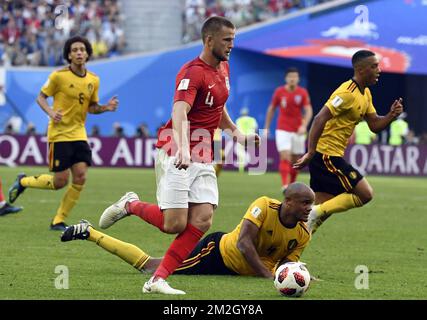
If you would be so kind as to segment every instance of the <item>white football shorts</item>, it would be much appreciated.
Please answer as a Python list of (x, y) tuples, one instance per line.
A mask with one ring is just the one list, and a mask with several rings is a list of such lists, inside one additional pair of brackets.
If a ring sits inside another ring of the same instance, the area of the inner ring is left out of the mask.
[(290, 132), (282, 130), (275, 130), (276, 140), (276, 147), (279, 152), (284, 151), (289, 151), (293, 154), (297, 155), (301, 155), (305, 153), (305, 144), (306, 134), (300, 135), (295, 132)]
[(159, 206), (162, 210), (166, 209), (181, 208), (188, 208), (190, 203), (209, 203), (217, 207), (219, 198), (216, 174), (212, 163), (191, 163), (187, 170), (182, 169), (178, 170), (174, 164), (175, 156), (170, 156), (162, 149), (158, 149), (155, 163), (155, 167), (157, 187), (157, 201)]

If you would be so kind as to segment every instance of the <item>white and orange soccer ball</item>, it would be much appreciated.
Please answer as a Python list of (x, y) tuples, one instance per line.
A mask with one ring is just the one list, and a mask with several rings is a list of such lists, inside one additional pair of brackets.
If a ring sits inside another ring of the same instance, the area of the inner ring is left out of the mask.
[(285, 296), (292, 297), (300, 297), (308, 290), (310, 282), (310, 275), (308, 270), (304, 264), (300, 262), (288, 262), (278, 267), (275, 274), (274, 284), (279, 293)]

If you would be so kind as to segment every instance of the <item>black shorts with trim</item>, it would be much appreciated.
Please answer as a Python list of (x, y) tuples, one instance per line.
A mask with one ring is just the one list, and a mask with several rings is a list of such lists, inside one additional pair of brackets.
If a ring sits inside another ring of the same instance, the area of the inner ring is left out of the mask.
[(53, 172), (58, 172), (63, 171), (70, 168), (75, 164), (81, 162), (85, 162), (89, 166), (91, 165), (91, 161), (92, 155), (90, 147), (87, 141), (66, 141), (62, 142), (49, 142), (49, 170)]
[(310, 186), (314, 192), (322, 192), (337, 195), (346, 192), (351, 192), (358, 182), (364, 178), (359, 171), (349, 164), (341, 157), (324, 155), (318, 152), (317, 151), (309, 163), (310, 179)]
[(237, 275), (237, 273), (227, 268), (224, 263), (220, 251), (220, 241), (225, 232), (216, 232), (208, 235), (203, 238), (189, 256), (173, 274), (202, 275)]

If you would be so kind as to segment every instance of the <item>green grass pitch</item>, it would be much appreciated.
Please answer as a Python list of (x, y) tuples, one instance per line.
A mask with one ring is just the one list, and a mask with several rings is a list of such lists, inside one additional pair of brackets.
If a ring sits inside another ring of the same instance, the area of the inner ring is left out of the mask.
[[(425, 267), (427, 263), (427, 234), (425, 230), (427, 224), (425, 178), (367, 177), (375, 191), (374, 200), (365, 207), (336, 215), (327, 221), (314, 236), (310, 245), (303, 254), (302, 258), (312, 274), (322, 281), (312, 282), (309, 290), (302, 299), (425, 299), (427, 290)], [(15, 203), (24, 206), (24, 210), (17, 214), (0, 217), (0, 299), (165, 299), (164, 295), (143, 295), (141, 289), (149, 275), (139, 273), (124, 262), (88, 241), (75, 241), (63, 244), (59, 240), (60, 232), (49, 231), (48, 226), (56, 210), (64, 190), (54, 191), (27, 189)], [(79, 201), (69, 217), (68, 223), (74, 223), (83, 218), (88, 219), (96, 226), (102, 210), (128, 191), (135, 191), (146, 201), (155, 201), (155, 179), (153, 170), (90, 168), (87, 183)], [(255, 176), (233, 172), (223, 172), (219, 179), (220, 204), (215, 214), (214, 223), (210, 231), (230, 231), (237, 225), (251, 201), (260, 196), (265, 195), (281, 199), (279, 176), (276, 172)], [(262, 300), (285, 299), (275, 291), (272, 281), (253, 277), (209, 276), (172, 276), (169, 280), (172, 286), (186, 291), (187, 295), (167, 299), (199, 299)], [(153, 256), (162, 256), (174, 236), (164, 234), (136, 217), (130, 217), (107, 230), (108, 234), (138, 246)], [(19, 172), (23, 171), (29, 175), (47, 172), (45, 167), (6, 168), (0, 166), (0, 173), (5, 194)], [(56, 266), (67, 266), (69, 273), (69, 289), (55, 289), (55, 280), (60, 274), (55, 272)], [(368, 289), (357, 289), (354, 283), (359, 283), (358, 266), (366, 266), (368, 271), (363, 283), (368, 285)], [(308, 174), (299, 176), (303, 182), (308, 182)]]

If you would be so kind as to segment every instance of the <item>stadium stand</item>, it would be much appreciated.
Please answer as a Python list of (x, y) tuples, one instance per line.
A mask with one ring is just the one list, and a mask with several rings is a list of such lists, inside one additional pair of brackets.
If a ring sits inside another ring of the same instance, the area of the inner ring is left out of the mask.
[[(62, 55), (63, 44), (70, 35), (79, 34), (86, 36), (91, 42), (94, 48), (94, 58), (110, 57), (122, 53), (126, 44), (122, 27), (123, 17), (120, 6), (120, 1), (114, 0), (106, 0), (88, 1), (84, 0), (66, 1), (66, 7), (63, 1), (55, 0), (17, 0), (13, 1), (2, 1), (0, 7), (0, 64), (7, 66), (31, 65), (36, 66), (55, 66), (63, 64)], [(69, 10), (64, 10), (67, 6)]]
[(202, 24), (205, 19), (213, 15), (225, 16), (231, 20), (238, 28), (249, 25), (254, 23), (261, 22), (284, 15), (291, 12), (311, 6), (330, 1), (332, 0), (186, 0), (183, 17), (185, 22), (184, 25), (184, 32), (182, 41), (185, 43), (200, 39), (200, 29)]

